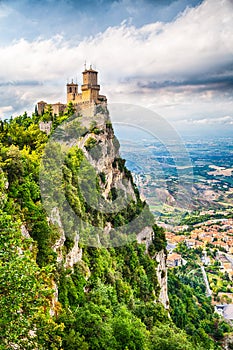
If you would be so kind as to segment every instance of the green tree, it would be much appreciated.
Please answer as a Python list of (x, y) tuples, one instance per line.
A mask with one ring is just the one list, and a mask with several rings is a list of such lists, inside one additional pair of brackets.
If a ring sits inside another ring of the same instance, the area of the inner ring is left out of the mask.
[(0, 226), (1, 230), (0, 239), (0, 253), (1, 257), (0, 264), (0, 342), (2, 345), (1, 349), (5, 349), (12, 348), (12, 343), (20, 349), (58, 349), (61, 343), (61, 339), (57, 331), (63, 328), (62, 324), (58, 327), (51, 318), (50, 313), (51, 306), (49, 300), (53, 295), (50, 277), (51, 270), (43, 270), (39, 269), (34, 259), (34, 250), (32, 250), (33, 242), (29, 239), (23, 239), (17, 223), (12, 225), (12, 217), (1, 211), (0, 212)]
[(73, 116), (75, 112), (75, 108), (72, 102), (73, 101), (69, 101), (69, 102), (66, 109), (65, 114), (68, 118), (69, 117)]
[[(200, 349), (205, 350), (199, 345), (193, 345), (188, 338), (186, 333), (183, 331), (175, 327), (168, 324), (161, 324), (158, 326), (156, 326), (152, 329), (150, 337), (151, 343), (151, 350), (196, 350)], [(213, 347), (207, 349), (209, 349), (210, 350), (214, 348)]]
[(45, 122), (52, 121), (53, 119), (53, 109), (51, 104), (48, 104), (46, 107), (46, 109), (42, 117), (42, 120)]

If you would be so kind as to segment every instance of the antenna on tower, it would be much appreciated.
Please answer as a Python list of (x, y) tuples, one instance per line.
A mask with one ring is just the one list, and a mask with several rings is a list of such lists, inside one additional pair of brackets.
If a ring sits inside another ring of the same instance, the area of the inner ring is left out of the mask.
[(85, 59), (84, 66), (85, 71), (86, 69), (86, 61)]

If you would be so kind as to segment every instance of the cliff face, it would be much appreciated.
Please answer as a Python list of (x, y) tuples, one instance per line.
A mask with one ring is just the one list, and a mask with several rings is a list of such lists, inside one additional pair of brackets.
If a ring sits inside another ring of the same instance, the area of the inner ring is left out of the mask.
[[(131, 174), (125, 166), (125, 162), (120, 156), (119, 149), (120, 145), (115, 136), (107, 110), (100, 107), (96, 112), (92, 111), (81, 117), (80, 116), (65, 124), (56, 131), (51, 143), (47, 148), (46, 162), (48, 159), (48, 155), (55, 142), (66, 149), (63, 169), (60, 175), (65, 180), (63, 200), (54, 201), (47, 205), (51, 224), (59, 226), (60, 236), (52, 247), (57, 254), (57, 263), (67, 268), (73, 268), (78, 262), (82, 261), (82, 243), (97, 247), (118, 247), (136, 241), (141, 244), (145, 244), (145, 253), (150, 255), (150, 246), (154, 244), (153, 238), (158, 241), (153, 251), (153, 258), (156, 262), (155, 279), (157, 276), (158, 290), (154, 299), (161, 302), (168, 309), (166, 260), (164, 249), (164, 238), (158, 238), (152, 226), (154, 220), (146, 204), (141, 201), (138, 191), (133, 182)], [(76, 225), (70, 224), (73, 218)], [(66, 200), (70, 206), (68, 211)], [(54, 199), (54, 192), (50, 196)], [(86, 232), (90, 233), (88, 238)]]

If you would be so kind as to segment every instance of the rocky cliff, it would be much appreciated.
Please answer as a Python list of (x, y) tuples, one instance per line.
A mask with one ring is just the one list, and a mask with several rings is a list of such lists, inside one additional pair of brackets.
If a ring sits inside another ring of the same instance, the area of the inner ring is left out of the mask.
[[(158, 283), (158, 290), (155, 300), (159, 301), (168, 309), (166, 258), (164, 250), (164, 235), (157, 236), (153, 218), (146, 203), (142, 201), (133, 181), (131, 174), (125, 166), (125, 162), (120, 156), (119, 143), (115, 136), (107, 109), (99, 106), (97, 110), (89, 112), (82, 116), (75, 116), (58, 128), (51, 139), (46, 148), (41, 175), (41, 185), (42, 193), (51, 224), (58, 226), (60, 235), (52, 247), (57, 254), (57, 263), (67, 268), (73, 268), (76, 263), (82, 260), (82, 244), (97, 247), (118, 247), (136, 241), (141, 244), (145, 244), (145, 254), (150, 254), (150, 247), (153, 246), (153, 258), (157, 264), (156, 275)], [(50, 179), (54, 180), (52, 185)], [(57, 190), (62, 187), (62, 191)]]

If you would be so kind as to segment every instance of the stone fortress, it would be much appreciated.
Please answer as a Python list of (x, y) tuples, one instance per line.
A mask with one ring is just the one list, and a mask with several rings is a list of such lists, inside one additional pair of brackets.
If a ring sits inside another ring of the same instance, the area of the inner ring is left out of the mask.
[(99, 105), (99, 104), (106, 105), (107, 101), (106, 96), (99, 94), (100, 89), (100, 85), (98, 85), (98, 72), (92, 68), (92, 66), (88, 69), (86, 69), (86, 64), (83, 73), (82, 71), (83, 77), (83, 83), (81, 86), (81, 92), (78, 91), (78, 84), (73, 82), (67, 83), (67, 105), (60, 102), (53, 104), (49, 104), (43, 101), (38, 102), (37, 105), (38, 114), (41, 115), (46, 111), (48, 105), (52, 105), (52, 110), (54, 115), (62, 115), (67, 107), (67, 106), (71, 101), (77, 112)]

